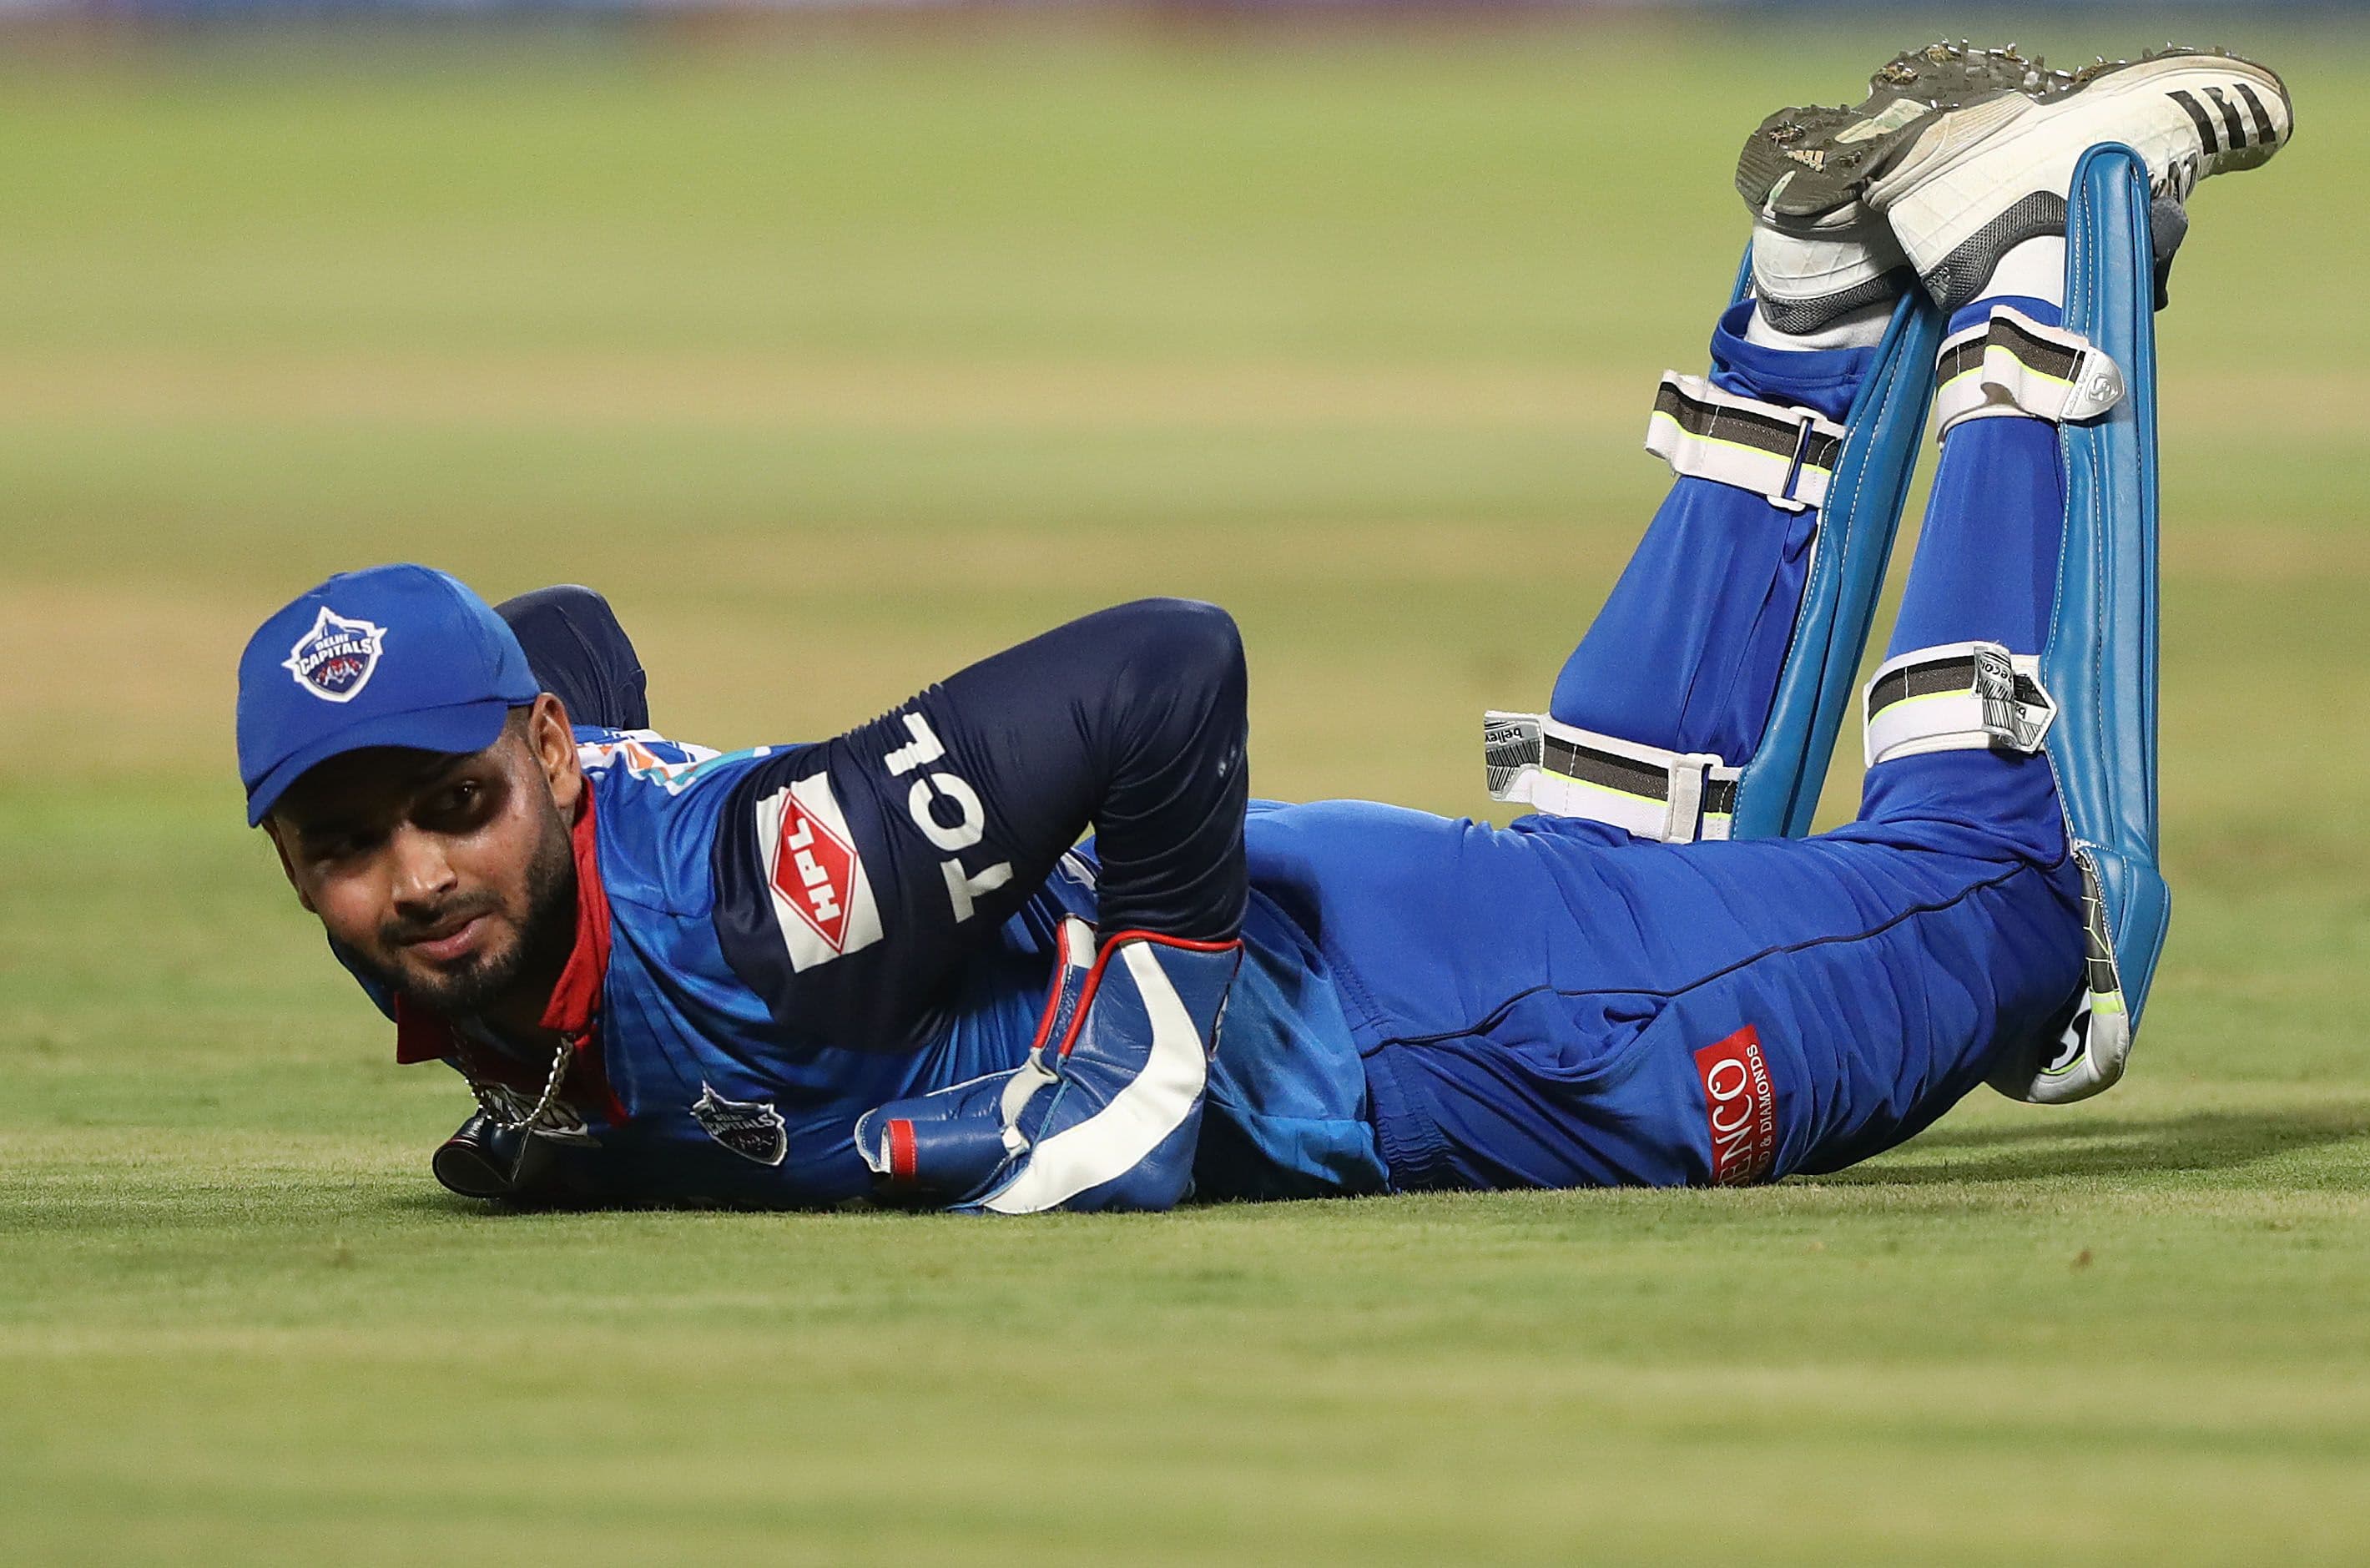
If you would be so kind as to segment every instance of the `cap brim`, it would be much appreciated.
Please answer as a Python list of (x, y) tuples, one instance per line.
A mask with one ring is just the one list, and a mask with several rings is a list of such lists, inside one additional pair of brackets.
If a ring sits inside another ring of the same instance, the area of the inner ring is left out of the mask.
[(275, 765), (247, 793), (247, 824), (258, 825), (275, 805), (278, 799), (309, 769), (335, 756), (371, 747), (396, 747), (444, 754), (467, 754), (485, 749), (500, 736), (512, 704), (496, 698), (366, 719), (317, 740)]

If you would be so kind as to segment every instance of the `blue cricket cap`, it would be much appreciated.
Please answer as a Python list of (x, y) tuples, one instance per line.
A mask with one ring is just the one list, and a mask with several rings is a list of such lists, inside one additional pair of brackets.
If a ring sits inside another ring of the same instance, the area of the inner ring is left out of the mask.
[(250, 826), (259, 824), (283, 792), (309, 768), (337, 755), (369, 747), (392, 746), (443, 753), (472, 753), (489, 745), (500, 735), (510, 708), (533, 702), (542, 688), (511, 628), (474, 591), (446, 573), (418, 565), (397, 563), (334, 576), (277, 611), (253, 634), (241, 658), (236, 713), (237, 745)]

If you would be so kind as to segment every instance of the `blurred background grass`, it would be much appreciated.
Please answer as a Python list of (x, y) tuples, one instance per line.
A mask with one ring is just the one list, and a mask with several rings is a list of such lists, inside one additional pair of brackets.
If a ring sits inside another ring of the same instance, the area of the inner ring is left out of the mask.
[[(723, 743), (827, 732), (896, 698), (923, 675), (1059, 616), (1139, 591), (1204, 593), (1238, 609), (1260, 658), (1260, 786), (1273, 793), (1377, 792), (1445, 809), (1475, 802), (1471, 709), (1535, 695), (1615, 571), (1662, 481), (1636, 447), (1643, 388), (1664, 364), (1697, 365), (1743, 229), (1726, 176), (1741, 128), (1780, 101), (1848, 96), (1867, 63), (1846, 29), (1604, 22), (1481, 30), (1127, 29), (1074, 19), (1007, 27), (770, 29), (750, 39), (410, 35), (367, 45), (254, 39), (13, 61), (0, 119), (14, 166), (0, 190), (0, 244), (16, 302), (0, 324), (0, 481), (9, 502), (6, 721), (49, 736), (47, 762), (229, 785), (230, 655), (260, 607), (357, 561), (426, 558), (498, 594), (562, 576), (607, 588), (648, 642), (663, 721)], [(2272, 33), (2266, 51), (2290, 62), (2306, 132), (2272, 175), (2208, 188), (2165, 335), (2173, 685), (2222, 728), (2266, 709), (2216, 674), (2261, 626), (2229, 594), (2318, 598), (2353, 564), (2364, 316), (2344, 296), (2363, 174), (2362, 43), (2351, 33)], [(1355, 745), (1386, 710), (1396, 744)], [(131, 722), (76, 722), (96, 703)]]
[[(2103, 1101), (2054, 1115), (1974, 1101), (1914, 1147), (1842, 1181), (1754, 1193), (1410, 1200), (1011, 1230), (853, 1216), (480, 1220), (429, 1186), (422, 1156), (464, 1108), (443, 1075), (394, 1073), (381, 1023), (328, 964), (239, 813), (229, 721), (237, 647), (269, 608), (335, 569), (427, 559), (496, 597), (558, 579), (604, 587), (643, 644), (662, 726), (718, 746), (830, 733), (1002, 642), (1122, 596), (1189, 593), (1236, 610), (1253, 657), (1255, 789), (1478, 812), (1478, 710), (1538, 701), (1665, 482), (1638, 446), (1654, 375), (1697, 366), (1744, 231), (1727, 178), (1742, 133), (1780, 103), (1852, 98), (1868, 69), (1940, 24), (1787, 9), (1721, 17), (1037, 15), (210, 29), (18, 26), (0, 70), (0, 1558), (422, 1561), (489, 1548), (618, 1561), (710, 1550), (837, 1558), (1766, 1554), (1807, 1559), (2358, 1556), (2366, 1527), (2369, 1061), (2358, 1022), (2370, 937), (2362, 642), (2370, 396), (2358, 271), (2370, 40), (2349, 18), (2181, 8), (2180, 27), (2282, 67), (2299, 104), (2300, 138), (2265, 172), (2206, 187), (2165, 317), (2165, 839), (2181, 908), (2134, 1079)], [(2150, 42), (2163, 20), (2062, 12), (1987, 25), (2062, 59)], [(1849, 811), (1847, 740), (1828, 814)]]

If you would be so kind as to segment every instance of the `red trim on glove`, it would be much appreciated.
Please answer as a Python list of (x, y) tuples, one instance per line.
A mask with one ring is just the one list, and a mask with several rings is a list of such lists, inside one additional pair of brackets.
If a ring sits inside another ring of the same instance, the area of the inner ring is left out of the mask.
[(1179, 938), (1141, 930), (1125, 930), (1106, 938), (1081, 989), (1077, 1003), (1056, 1055), (1066, 1056), (1073, 1048), (1091, 1006), (1105, 968), (1116, 949), (1128, 942), (1145, 942), (1205, 953), (1241, 950), (1241, 939), (1220, 941)]
[(915, 1179), (916, 1159), (915, 1137), (913, 1124), (909, 1119), (898, 1118), (887, 1121), (885, 1129), (890, 1178), (894, 1182), (909, 1183)]

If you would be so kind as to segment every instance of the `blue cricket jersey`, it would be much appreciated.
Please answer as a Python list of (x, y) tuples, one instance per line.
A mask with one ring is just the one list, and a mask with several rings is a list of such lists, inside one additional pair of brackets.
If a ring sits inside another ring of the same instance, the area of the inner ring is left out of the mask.
[[(1277, 1196), (1379, 1190), (1386, 1182), (1355, 1047), (1313, 943), (1272, 901), (1245, 888), (1239, 732), (1168, 694), (1191, 668), (1131, 684), (1129, 660), (1210, 658), (1209, 607), (1156, 601), (1093, 617), (1001, 655), (831, 741), (719, 755), (642, 732), (579, 729), (588, 788), (577, 827), (581, 917), (576, 956), (548, 1021), (583, 1035), (561, 1126), (547, 1132), (568, 1187), (583, 1197), (828, 1205), (867, 1194), (872, 1180), (850, 1136), (856, 1118), (883, 1102), (1019, 1066), (1036, 1038), (1064, 915), (1114, 930), (1106, 850), (1124, 833), (1151, 847), (1128, 862), (1135, 895), (1118, 916), (1127, 928), (1239, 932), (1247, 945), (1214, 1059), (1198, 1183), (1206, 1196)], [(404, 1013), (399, 1045), (404, 1059), (443, 1058), (500, 1092), (532, 1095), (542, 1066), (480, 1031)], [(1227, 622), (1214, 657), (1240, 660)]]

